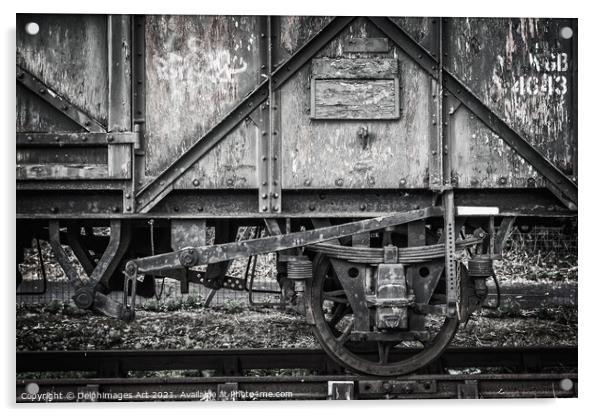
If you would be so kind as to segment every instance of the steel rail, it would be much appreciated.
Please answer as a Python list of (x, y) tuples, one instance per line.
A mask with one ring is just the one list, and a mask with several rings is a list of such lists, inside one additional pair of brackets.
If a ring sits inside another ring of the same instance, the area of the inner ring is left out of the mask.
[[(550, 398), (577, 397), (577, 373), (555, 373), (551, 374), (502, 374), (414, 375), (392, 379), (381, 379), (353, 376), (251, 377), (116, 378), (96, 378), (49, 380), (16, 380), (16, 402), (130, 401), (267, 400), (338, 399), (436, 399), (450, 398), (468, 399), (491, 398)], [(30, 394), (32, 383), (38, 392), (34, 395)]]
[[(342, 373), (343, 369), (332, 361), (325, 352), (319, 349), (217, 349), (213, 350), (112, 350), (68, 351), (30, 351), (16, 352), (16, 373), (86, 371), (95, 373), (100, 376), (121, 376), (133, 371), (198, 370), (212, 370), (221, 375), (242, 375), (244, 370), (271, 369), (307, 369), (329, 374)], [(577, 347), (566, 346), (564, 347), (499, 347), (477, 348), (456, 347), (448, 348), (440, 357), (420, 372), (442, 372), (446, 369), (478, 368), (511, 368), (522, 371), (537, 372), (552, 368), (576, 368), (578, 363)], [(400, 360), (415, 354), (417, 349), (401, 348), (390, 351), (390, 360)]]

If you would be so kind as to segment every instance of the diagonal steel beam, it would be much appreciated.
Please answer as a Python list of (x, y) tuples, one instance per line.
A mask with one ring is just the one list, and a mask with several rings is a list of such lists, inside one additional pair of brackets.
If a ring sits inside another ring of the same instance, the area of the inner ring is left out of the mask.
[[(240, 103), (182, 155), (137, 194), (137, 204), (139, 212), (146, 213), (151, 209), (166, 195), (173, 189), (174, 182), (187, 170), (256, 109), (262, 103), (269, 97), (269, 79), (263, 82), (252, 92), (243, 99)], [(296, 52), (270, 74), (273, 90), (279, 88), (296, 73), (321, 49), (325, 46), (339, 33), (355, 19), (355, 17), (337, 17), (332, 20), (319, 32), (306, 43)]]
[[(576, 209), (578, 191), (577, 185), (573, 182), (505, 121), (486, 105), (466, 86), (447, 69), (443, 67), (442, 86), (454, 96), (488, 127), (499, 136), (513, 149), (547, 179), (547, 187), (556, 195), (561, 194), (572, 203), (571, 209)], [(387, 36), (393, 40), (398, 46), (431, 76), (438, 79), (437, 70), (438, 60), (389, 18), (385, 17), (369, 17), (370, 21)]]
[(80, 126), (88, 132), (101, 133), (107, 130), (97, 121), (63, 97), (32, 74), (20, 66), (16, 64), (16, 79), (25, 87), (31, 91), (61, 113)]

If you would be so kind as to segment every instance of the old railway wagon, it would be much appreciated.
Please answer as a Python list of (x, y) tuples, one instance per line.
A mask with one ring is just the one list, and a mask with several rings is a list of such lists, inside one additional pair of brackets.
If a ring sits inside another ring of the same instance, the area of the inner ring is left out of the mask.
[[(225, 274), (232, 260), (276, 252), (278, 279), (291, 301), (303, 299), (305, 316), (323, 347), (336, 361), (356, 372), (381, 376), (409, 373), (429, 363), (447, 347), (459, 324), (480, 306), (495, 275), (492, 260), (502, 255), (503, 244), (512, 225), (566, 220), (577, 216), (577, 20), (565, 19), (387, 17), (43, 15), (17, 15), (16, 58), (17, 262), (34, 236), (48, 239), (75, 292), (76, 304), (116, 318), (134, 319), (134, 294), (153, 295), (155, 276), (179, 279), (185, 292), (190, 281), (212, 288), (248, 289), (248, 277), (232, 277)], [(416, 348), (410, 357), (389, 357), (390, 348), (402, 343)], [(64, 247), (70, 246), (86, 274), (79, 276)], [(244, 240), (237, 239), (237, 229), (248, 225), (257, 234)], [(106, 295), (126, 288), (123, 304)], [(110, 228), (110, 235), (95, 234), (99, 227)]]

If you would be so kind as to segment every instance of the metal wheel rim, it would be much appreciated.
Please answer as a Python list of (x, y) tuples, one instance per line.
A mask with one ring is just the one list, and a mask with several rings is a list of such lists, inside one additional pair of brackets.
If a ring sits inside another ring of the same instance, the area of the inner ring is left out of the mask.
[(309, 296), (310, 312), (313, 319), (313, 330), (320, 344), (330, 357), (339, 364), (357, 373), (379, 376), (394, 376), (407, 374), (415, 371), (429, 364), (442, 354), (453, 338), (458, 327), (459, 321), (457, 317), (451, 318), (446, 318), (439, 332), (430, 344), (419, 353), (401, 361), (385, 364), (381, 364), (369, 361), (356, 355), (338, 342), (330, 326), (327, 321), (322, 308), (322, 299), (321, 294), (325, 277), (328, 271), (329, 263), (327, 256), (319, 255), (314, 259), (314, 276), (310, 286)]

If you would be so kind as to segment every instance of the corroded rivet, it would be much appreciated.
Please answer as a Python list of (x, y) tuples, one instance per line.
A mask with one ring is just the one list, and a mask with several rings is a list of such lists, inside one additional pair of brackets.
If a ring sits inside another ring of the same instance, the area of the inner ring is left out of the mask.
[(119, 212), (119, 207), (117, 206), (113, 206), (112, 209), (112, 211), (116, 213)]
[(367, 210), (366, 209), (366, 204), (362, 203), (360, 206), (360, 210), (363, 211)]
[(179, 207), (178, 206), (174, 206), (173, 209), (173, 211), (178, 212), (179, 211)]
[(263, 212), (267, 211), (267, 206), (263, 206), (262, 209), (262, 211), (265, 211)]
[(268, 195), (264, 193), (263, 195), (262, 193), (262, 199), (267, 199)]
[[(112, 142), (114, 139), (115, 138), (111, 135), (110, 134), (107, 138), (108, 142)], [(86, 122), (86, 125), (89, 125), (89, 122)]]
[(273, 198), (277, 199), (279, 196), (279, 194), (278, 193), (274, 193), (272, 194)]
[(310, 186), (311, 185), (311, 181), (310, 179), (306, 179), (304, 182), (305, 187), (306, 186)]
[(310, 211), (314, 211), (315, 209), (315, 205), (310, 205), (309, 208)]
[(403, 186), (407, 185), (406, 184), (406, 179), (402, 178), (400, 181), (400, 185)]
[(55, 206), (54, 205), (51, 209), (52, 214), (53, 213), (57, 213), (58, 212), (58, 208)]
[(278, 211), (279, 209), (279, 207), (277, 206), (273, 206), (273, 211)]
[(39, 90), (40, 95), (41, 94), (45, 94), (46, 93), (46, 89), (42, 88)]
[(227, 181), (227, 185), (229, 186), (233, 186), (234, 184), (234, 180), (232, 179), (228, 179)]
[(126, 209), (126, 211), (131, 211), (131, 206), (127, 206)]
[(340, 186), (342, 186), (344, 182), (343, 179), (339, 178), (335, 181), (335, 185)]
[(32, 141), (34, 139), (30, 136), (28, 136), (27, 139), (28, 141)]
[(196, 187), (198, 187), (200, 185), (200, 181), (198, 179), (194, 179), (193, 181), (193, 185)]

